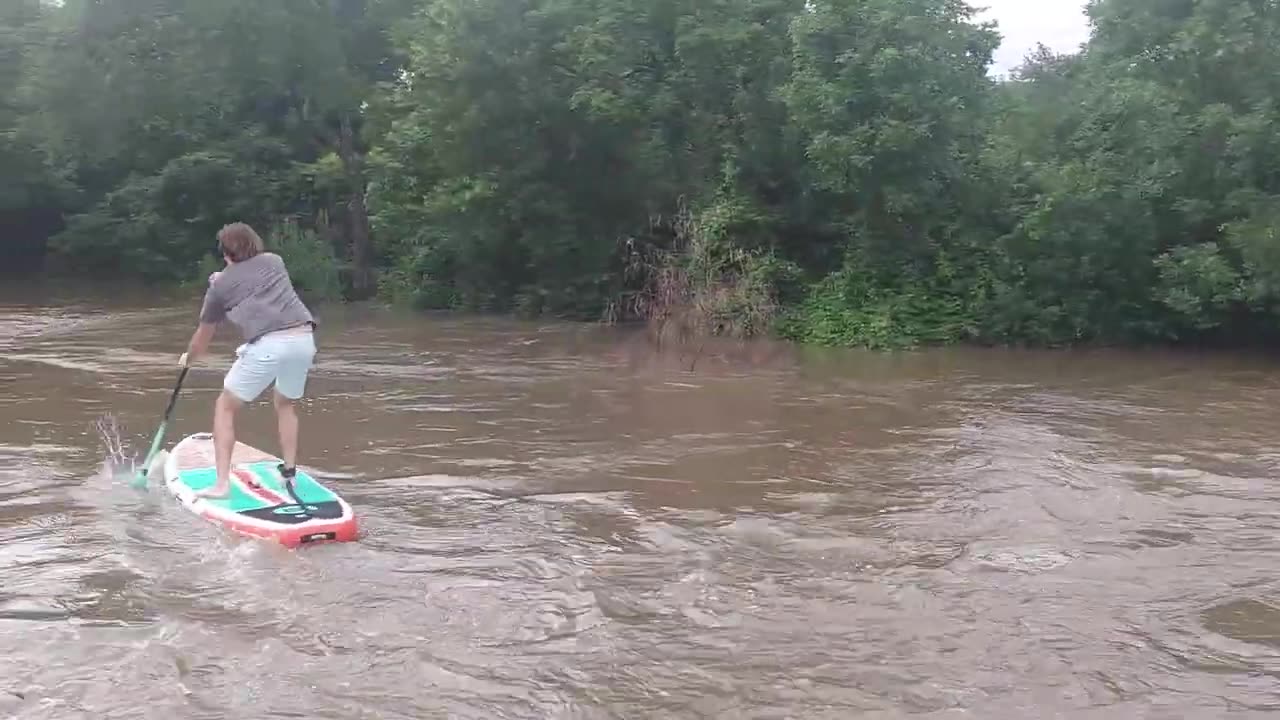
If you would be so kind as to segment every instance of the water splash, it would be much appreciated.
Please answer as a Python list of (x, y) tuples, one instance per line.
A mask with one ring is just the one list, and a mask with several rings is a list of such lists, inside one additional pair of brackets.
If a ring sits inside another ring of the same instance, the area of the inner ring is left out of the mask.
[(103, 461), (103, 474), (117, 481), (127, 481), (134, 476), (138, 468), (138, 459), (136, 455), (128, 451), (117, 418), (111, 414), (98, 419), (95, 423), (99, 436), (104, 448), (105, 454)]

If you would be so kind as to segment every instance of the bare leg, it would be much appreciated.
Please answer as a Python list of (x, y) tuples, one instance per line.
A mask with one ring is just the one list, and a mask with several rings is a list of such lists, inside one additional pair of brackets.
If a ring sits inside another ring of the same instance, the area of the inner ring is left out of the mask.
[(284, 464), (285, 468), (296, 468), (298, 439), (298, 420), (294, 402), (282, 395), (277, 391), (274, 395), (274, 406), (277, 414), (279, 436)]
[(235, 441), (234, 420), (236, 411), (243, 405), (238, 399), (224, 390), (219, 396), (215, 404), (214, 431), (216, 481), (214, 487), (197, 493), (200, 497), (213, 498), (224, 498), (230, 493), (230, 467)]

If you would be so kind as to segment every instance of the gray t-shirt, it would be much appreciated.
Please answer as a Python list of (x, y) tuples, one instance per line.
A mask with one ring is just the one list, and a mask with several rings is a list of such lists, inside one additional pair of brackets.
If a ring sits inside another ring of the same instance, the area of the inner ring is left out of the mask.
[(295, 292), (283, 260), (276, 254), (262, 253), (245, 261), (229, 265), (211, 285), (206, 293), (200, 316), (201, 322), (213, 324), (228, 320), (239, 328), (247, 344), (267, 333), (307, 324), (316, 325), (313, 316)]

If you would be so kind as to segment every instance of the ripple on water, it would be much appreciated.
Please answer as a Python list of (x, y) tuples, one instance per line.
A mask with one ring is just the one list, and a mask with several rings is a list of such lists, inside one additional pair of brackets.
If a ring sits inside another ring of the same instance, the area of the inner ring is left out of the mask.
[[(1262, 717), (1275, 714), (1280, 693), (1274, 560), (1280, 550), (1280, 493), (1270, 478), (1279, 455), (1266, 445), (1280, 427), (1268, 414), (1265, 374), (1220, 373), (1209, 367), (1161, 374), (1145, 360), (1068, 361), (1021, 353), (840, 354), (783, 372), (630, 370), (591, 351), (559, 353), (554, 329), (382, 317), (358, 309), (325, 323), (316, 397), (307, 404), (306, 439), (325, 475), (362, 513), (361, 542), (292, 552), (237, 538), (193, 517), (158, 491), (135, 493), (93, 473), (94, 437), (77, 434), (106, 409), (150, 430), (169, 383), (167, 344), (190, 330), (190, 310), (97, 319), (79, 310), (64, 316), (27, 308), (0, 319), (0, 377), (7, 378), (0, 435), (0, 677), (0, 715), (27, 718), (175, 717), (582, 718), (1033, 718)], [(269, 410), (246, 411), (246, 433), (273, 433)], [(226, 354), (193, 382), (193, 393), (213, 392)], [(182, 403), (174, 432), (207, 422), (206, 412)]]

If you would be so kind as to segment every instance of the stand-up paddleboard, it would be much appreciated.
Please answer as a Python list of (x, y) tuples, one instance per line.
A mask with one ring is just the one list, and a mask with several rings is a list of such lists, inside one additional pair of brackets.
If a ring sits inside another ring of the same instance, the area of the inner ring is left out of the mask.
[(356, 518), (349, 503), (298, 468), (294, 480), (292, 496), (278, 470), (281, 459), (240, 442), (235, 443), (231, 464), (231, 491), (226, 497), (214, 499), (197, 497), (196, 492), (213, 487), (216, 481), (214, 446), (211, 433), (200, 433), (183, 438), (164, 459), (164, 475), (166, 487), (186, 508), (210, 521), (244, 535), (277, 541), (291, 548), (317, 542), (354, 541), (358, 533)]

